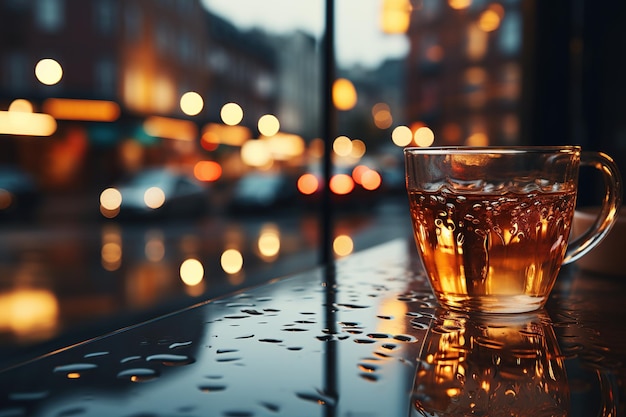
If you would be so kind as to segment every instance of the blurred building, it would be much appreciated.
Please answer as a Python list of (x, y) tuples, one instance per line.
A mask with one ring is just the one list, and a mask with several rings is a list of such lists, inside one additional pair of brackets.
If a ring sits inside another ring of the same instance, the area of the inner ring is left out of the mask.
[(434, 131), (437, 145), (471, 144), (476, 145), (517, 144), (520, 139), (520, 113), (522, 94), (522, 24), (521, 1), (492, 2), (483, 0), (464, 2), (424, 0), (413, 9), (408, 35), (411, 47), (407, 58), (406, 111), (407, 123), (425, 123)]

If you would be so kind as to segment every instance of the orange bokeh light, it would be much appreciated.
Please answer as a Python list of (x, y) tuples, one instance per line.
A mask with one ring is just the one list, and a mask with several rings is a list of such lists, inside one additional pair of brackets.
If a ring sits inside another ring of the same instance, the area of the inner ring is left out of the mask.
[(381, 186), (382, 178), (380, 174), (374, 170), (370, 169), (362, 174), (361, 181), (361, 185), (367, 190), (372, 191), (377, 189)]
[(220, 164), (214, 161), (200, 161), (195, 164), (194, 169), (194, 176), (200, 181), (208, 182), (212, 182), (217, 180), (221, 177), (222, 173), (222, 168)]
[(357, 165), (352, 171), (352, 177), (355, 183), (360, 184), (361, 184), (363, 174), (369, 170), (368, 166), (362, 165)]
[(350, 175), (344, 174), (335, 174), (330, 180), (329, 187), (332, 192), (338, 195), (342, 195), (349, 194), (353, 190), (355, 185), (354, 181)]
[(300, 193), (307, 195), (311, 195), (317, 191), (319, 187), (319, 182), (316, 176), (309, 173), (307, 173), (300, 176), (297, 182), (297, 187)]

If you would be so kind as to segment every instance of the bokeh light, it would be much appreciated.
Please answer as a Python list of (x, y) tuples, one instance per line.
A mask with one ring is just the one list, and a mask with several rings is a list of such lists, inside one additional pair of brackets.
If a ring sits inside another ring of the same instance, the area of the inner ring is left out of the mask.
[(356, 90), (354, 86), (350, 80), (343, 78), (338, 78), (334, 83), (332, 88), (332, 92), (333, 102), (336, 108), (339, 110), (347, 111), (355, 107), (358, 99)]
[(478, 25), (480, 29), (486, 32), (491, 32), (496, 30), (500, 25), (501, 18), (495, 10), (491, 9), (486, 9), (480, 16), (478, 21)]
[(242, 121), (243, 117), (243, 109), (238, 104), (230, 102), (224, 105), (221, 109), (220, 115), (223, 122), (228, 125), (233, 126), (238, 124)]
[(281, 244), (280, 241), (280, 234), (279, 230), (277, 226), (273, 224), (263, 225), (258, 241), (258, 248), (259, 252), (266, 260), (270, 260), (276, 257), (279, 253)]
[(448, 0), (448, 3), (451, 8), (456, 10), (460, 10), (467, 9), (470, 5), (471, 7), (472, 0)]
[(8, 109), (9, 112), (19, 112), (32, 113), (33, 111), (33, 106), (31, 102), (27, 100), (23, 99), (17, 99), (13, 101), (12, 101)]
[(337, 155), (342, 156), (347, 156), (351, 154), (352, 148), (352, 143), (351, 139), (346, 136), (338, 136), (333, 142), (333, 150)]
[(244, 143), (241, 148), (241, 158), (244, 163), (250, 166), (257, 167), (265, 167), (269, 165), (273, 162), (271, 153), (266, 142), (256, 139), (252, 140), (249, 140)]
[(48, 85), (53, 85), (58, 83), (62, 78), (63, 74), (63, 70), (61, 65), (54, 59), (47, 58), (41, 60), (36, 64), (35, 69), (35, 75), (38, 80), (43, 84)]
[(298, 178), (297, 183), (297, 187), (300, 193), (306, 195), (310, 195), (314, 193), (318, 190), (319, 186), (319, 182), (316, 176), (310, 173), (305, 173)]
[(195, 286), (199, 284), (203, 281), (204, 275), (204, 268), (202, 264), (199, 260), (193, 258), (189, 258), (182, 263), (180, 267), (180, 277), (184, 284), (190, 286)]
[(350, 142), (352, 143), (351, 144), (350, 157), (357, 159), (361, 158), (365, 155), (366, 151), (366, 146), (364, 142), (359, 139), (355, 139)]
[(354, 181), (350, 175), (344, 174), (336, 174), (331, 177), (329, 184), (330, 190), (334, 193), (338, 195), (344, 195), (348, 194), (353, 191), (355, 185)]
[(218, 162), (205, 160), (206, 161), (198, 161), (194, 166), (194, 177), (200, 181), (207, 182), (213, 182), (218, 180), (221, 176), (223, 171), (221, 166)]
[(107, 210), (114, 210), (118, 209), (121, 205), (122, 201), (122, 194), (118, 189), (114, 188), (108, 188), (101, 192), (100, 199), (100, 203), (103, 208)]
[(375, 124), (377, 128), (382, 129), (387, 129), (391, 126), (393, 122), (393, 118), (389, 106), (385, 103), (378, 103), (373, 106), (372, 111), (372, 116)]
[(240, 251), (233, 249), (228, 249), (222, 253), (220, 260), (222, 269), (229, 274), (235, 274), (241, 271), (243, 267), (243, 257)]
[(354, 249), (354, 245), (353, 241), (349, 236), (345, 235), (339, 235), (334, 239), (333, 244), (333, 249), (336, 255), (341, 257), (346, 256), (352, 253)]
[(392, 140), (394, 144), (400, 147), (403, 147), (408, 145), (412, 142), (413, 138), (413, 134), (411, 130), (408, 126), (401, 125), (396, 127), (392, 132)]
[(271, 114), (267, 114), (259, 118), (258, 125), (258, 129), (261, 135), (268, 136), (272, 136), (277, 134), (280, 128), (280, 123), (277, 117)]
[(166, 197), (164, 192), (161, 188), (154, 186), (156, 187), (151, 187), (146, 190), (144, 194), (144, 202), (146, 206), (152, 209), (156, 209), (162, 206), (165, 202)]
[(434, 142), (434, 133), (430, 128), (426, 127), (419, 127), (415, 132), (414, 136), (414, 140), (417, 146), (423, 147), (427, 147), (431, 146)]
[(377, 189), (381, 186), (382, 182), (382, 178), (380, 174), (376, 171), (372, 169), (369, 169), (363, 173), (361, 177), (361, 184), (363, 188), (369, 191), (372, 191)]
[(200, 113), (204, 107), (204, 103), (203, 99), (199, 93), (191, 91), (182, 95), (180, 101), (180, 107), (183, 112), (184, 113), (190, 116), (194, 116)]

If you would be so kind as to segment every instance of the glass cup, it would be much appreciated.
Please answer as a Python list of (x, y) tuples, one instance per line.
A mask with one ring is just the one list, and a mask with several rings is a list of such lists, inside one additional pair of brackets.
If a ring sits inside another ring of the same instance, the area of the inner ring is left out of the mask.
[[(543, 146), (539, 147), (463, 147), (405, 148), (406, 182), (414, 234), (418, 251), (435, 295), (442, 305), (456, 310), (495, 313), (516, 313), (537, 310), (545, 304), (561, 266), (579, 259), (599, 243), (614, 224), (621, 204), (621, 178), (617, 166), (609, 156), (598, 152), (582, 152), (579, 146)], [(578, 170), (581, 165), (593, 166), (602, 172), (605, 184), (605, 197), (597, 219), (591, 228), (568, 243), (577, 194)]]

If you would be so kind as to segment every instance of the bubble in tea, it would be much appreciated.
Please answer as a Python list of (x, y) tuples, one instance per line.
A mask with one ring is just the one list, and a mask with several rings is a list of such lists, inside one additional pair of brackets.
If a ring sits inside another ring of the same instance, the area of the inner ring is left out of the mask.
[(417, 246), (435, 293), (444, 304), (461, 308), (479, 308), (485, 311), (514, 312), (532, 305), (541, 306), (551, 289), (561, 265), (566, 251), (571, 221), (576, 200), (575, 190), (534, 190), (530, 192), (517, 189), (512, 191), (500, 190), (496, 193), (481, 191), (460, 193), (441, 186), (437, 191), (409, 190), (410, 209)]

